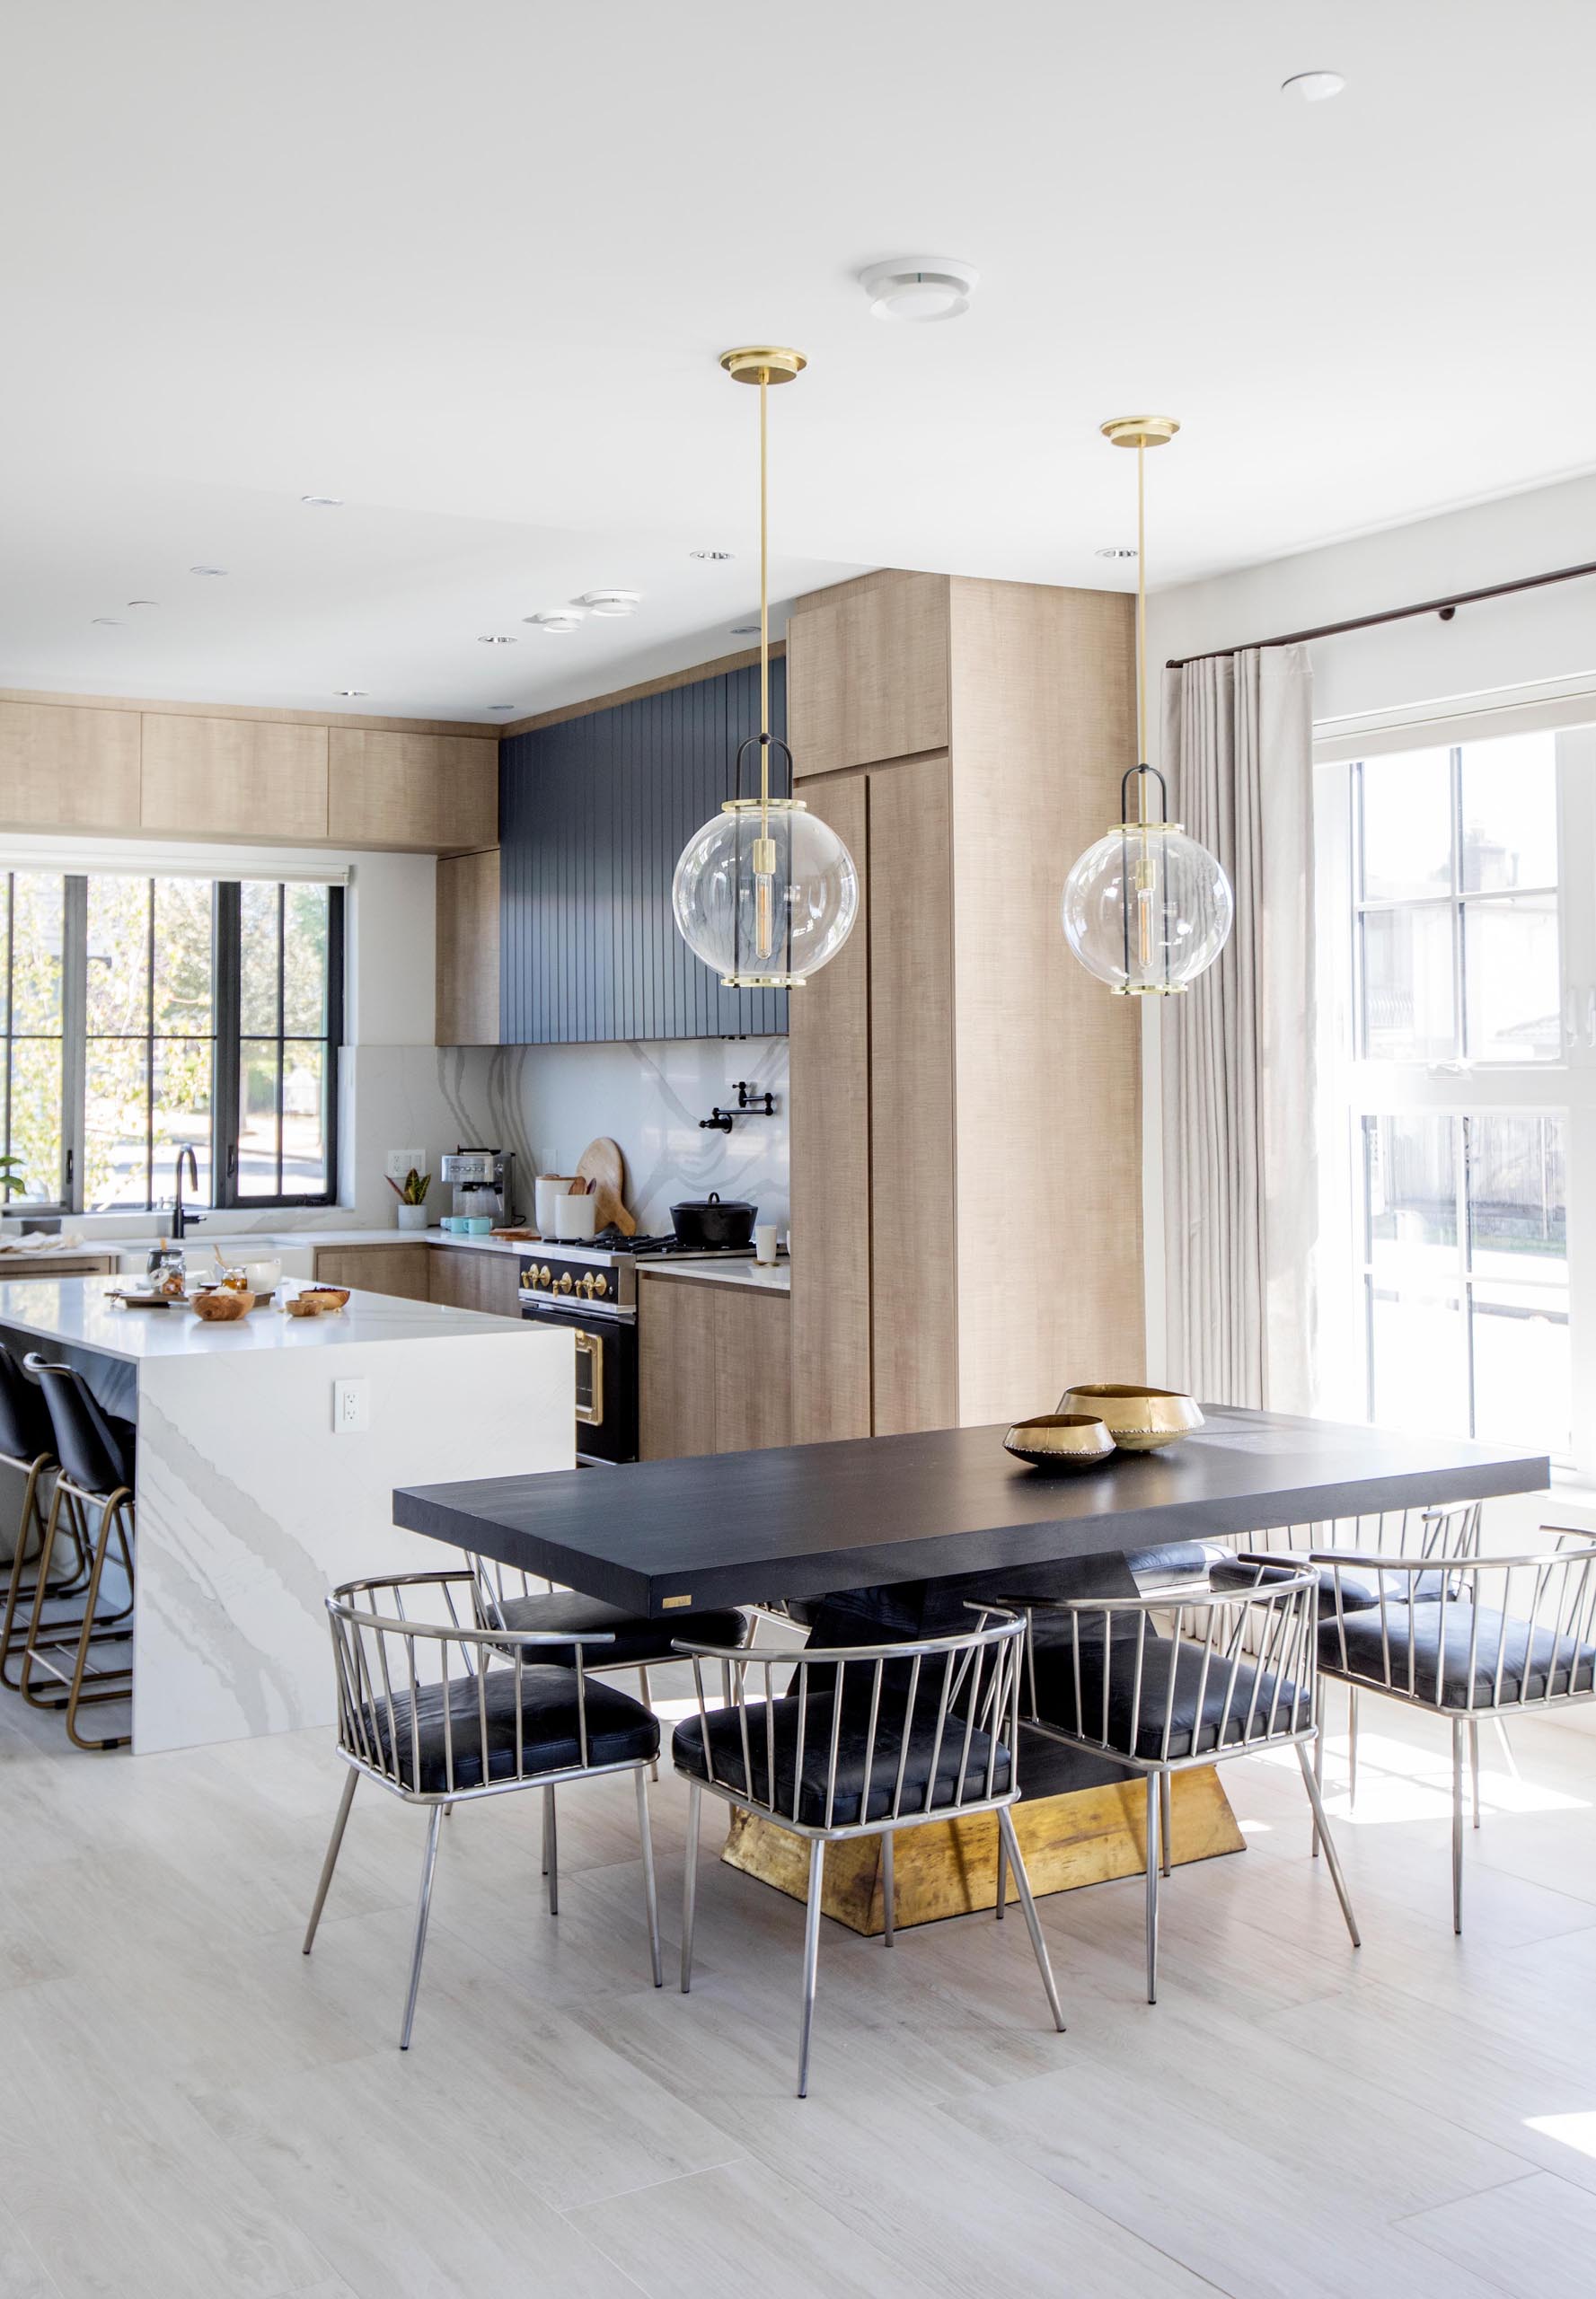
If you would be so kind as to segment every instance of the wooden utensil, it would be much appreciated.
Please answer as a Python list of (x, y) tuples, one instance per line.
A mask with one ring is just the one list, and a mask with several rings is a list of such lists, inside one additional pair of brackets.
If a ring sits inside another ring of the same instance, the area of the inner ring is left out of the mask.
[(627, 1237), (636, 1234), (637, 1223), (624, 1205), (625, 1170), (622, 1150), (613, 1140), (602, 1137), (590, 1141), (578, 1163), (578, 1176), (591, 1184), (596, 1194), (595, 1224), (599, 1230), (613, 1225)]

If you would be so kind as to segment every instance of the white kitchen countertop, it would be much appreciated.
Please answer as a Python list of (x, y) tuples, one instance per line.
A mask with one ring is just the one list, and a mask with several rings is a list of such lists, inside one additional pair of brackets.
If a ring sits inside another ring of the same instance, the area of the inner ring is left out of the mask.
[(0, 1326), (133, 1362), (300, 1351), (330, 1345), (419, 1341), (481, 1334), (534, 1334), (534, 1328), (524, 1321), (363, 1291), (352, 1291), (343, 1311), (293, 1319), (273, 1307), (261, 1307), (233, 1323), (207, 1323), (188, 1308), (134, 1309), (120, 1308), (106, 1298), (107, 1278), (99, 1276), (0, 1281)]
[(639, 1277), (687, 1279), (784, 1295), (790, 1292), (790, 1264), (784, 1261), (772, 1267), (751, 1261), (731, 1261), (721, 1259), (693, 1260), (685, 1256), (640, 1260), (637, 1265)]

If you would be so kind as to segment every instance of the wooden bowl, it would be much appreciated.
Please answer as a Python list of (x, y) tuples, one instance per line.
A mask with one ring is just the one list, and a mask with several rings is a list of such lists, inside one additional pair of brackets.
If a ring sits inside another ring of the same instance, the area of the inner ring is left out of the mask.
[(1114, 1440), (1099, 1416), (1086, 1413), (1061, 1413), (1032, 1417), (1010, 1427), (1003, 1441), (1006, 1451), (1034, 1467), (1045, 1470), (1080, 1469), (1098, 1466), (1115, 1450)]
[(254, 1308), (254, 1295), (217, 1287), (189, 1296), (189, 1304), (196, 1315), (208, 1322), (232, 1322), (241, 1319)]
[(311, 1300), (318, 1312), (339, 1310), (346, 1307), (352, 1289), (315, 1285), (304, 1288), (297, 1299)]
[(313, 1298), (304, 1293), (288, 1297), (284, 1305), (287, 1314), (293, 1317), (303, 1319), (313, 1318), (321, 1314), (318, 1303)]
[(1129, 1451), (1146, 1451), (1171, 1445), (1204, 1426), (1204, 1417), (1195, 1400), (1183, 1393), (1138, 1386), (1107, 1383), (1079, 1386), (1069, 1390), (1060, 1401), (1061, 1414), (1094, 1414), (1105, 1423), (1117, 1448)]

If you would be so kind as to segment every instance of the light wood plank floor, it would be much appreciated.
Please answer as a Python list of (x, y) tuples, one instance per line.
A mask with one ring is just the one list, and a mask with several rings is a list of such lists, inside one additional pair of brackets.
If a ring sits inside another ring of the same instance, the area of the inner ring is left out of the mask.
[[(1519, 1728), (1517, 1784), (1486, 1745), (1486, 1826), (1470, 1840), (1465, 1940), (1450, 1933), (1445, 1732), (1367, 1701), (1360, 1810), (1339, 1831), (1367, 1944), (1354, 1958), (1309, 1836), (1295, 1767), (1252, 1759), (1225, 1768), (1249, 1851), (1177, 1873), (1167, 1890), (1162, 2001), (1141, 2001), (1141, 1883), (1112, 1884), (1044, 1904), (1069, 2034), (1050, 2031), (1021, 1921), (971, 1917), (877, 1942), (825, 1925), (811, 2099), (791, 2097), (801, 1910), (704, 1856), (694, 1995), (648, 1986), (630, 1783), (561, 1795), (562, 1914), (551, 1922), (541, 1901), (535, 1797), (460, 1809), (445, 1831), (413, 2051), (394, 2049), (421, 1842), (419, 1817), (363, 1788), (313, 1959), (298, 1944), (341, 1774), (321, 1733), (141, 1760), (66, 1751), (55, 1722), (0, 1701), (0, 2299), (526, 2299), (823, 2295), (1274, 2299), (1462, 2299), (1589, 2287), (1596, 2241), (1596, 1740), (1582, 1721)], [(668, 1776), (653, 1793), (670, 1969), (677, 1938), (684, 1794)]]

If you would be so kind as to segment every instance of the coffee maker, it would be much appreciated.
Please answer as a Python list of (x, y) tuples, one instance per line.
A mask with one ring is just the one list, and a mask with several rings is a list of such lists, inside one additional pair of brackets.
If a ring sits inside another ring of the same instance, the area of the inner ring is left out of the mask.
[(461, 1145), (454, 1154), (445, 1154), (441, 1160), (441, 1178), (453, 1188), (452, 1214), (456, 1218), (488, 1217), (495, 1227), (510, 1226), (517, 1220), (514, 1153)]

